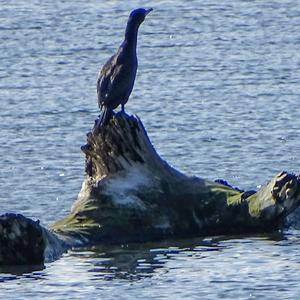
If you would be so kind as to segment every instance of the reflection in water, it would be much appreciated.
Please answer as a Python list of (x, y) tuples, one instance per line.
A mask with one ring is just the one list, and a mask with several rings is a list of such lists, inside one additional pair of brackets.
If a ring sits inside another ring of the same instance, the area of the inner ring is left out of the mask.
[[(165, 264), (173, 260), (185, 260), (189, 258), (196, 259), (204, 259), (211, 255), (209, 252), (215, 251), (220, 252), (224, 250), (229, 251), (231, 247), (236, 247), (237, 242), (244, 245), (253, 243), (255, 237), (248, 238), (244, 236), (219, 236), (220, 237), (186, 239), (180, 240), (167, 240), (162, 242), (138, 244), (114, 245), (99, 245), (91, 247), (74, 248), (62, 257), (57, 263), (65, 266), (64, 269), (71, 268), (73, 263), (79, 268), (85, 267), (79, 271), (92, 273), (92, 279), (107, 280), (119, 279), (132, 280), (138, 280), (142, 278), (149, 277), (159, 272), (167, 273), (170, 267)], [(48, 276), (44, 265), (30, 265), (28, 266), (0, 266), (0, 282), (5, 282), (20, 278), (35, 279), (42, 279)], [(282, 234), (277, 232), (272, 234), (256, 236), (258, 240), (270, 240), (276, 243), (283, 241), (286, 243), (286, 237)]]
[[(170, 260), (174, 260), (185, 259), (189, 257), (196, 259), (203, 259), (207, 257), (207, 252), (216, 251), (221, 251), (226, 248), (230, 248), (231, 241), (236, 244), (237, 239), (246, 244), (248, 240), (244, 237), (231, 236), (227, 237), (217, 237), (201, 239), (190, 239), (173, 241), (168, 240), (163, 242), (155, 243), (117, 245), (100, 245), (89, 248), (83, 248), (73, 249), (69, 254), (74, 257), (84, 260), (86, 264), (90, 265), (89, 272), (93, 273), (94, 278), (109, 280), (118, 279), (137, 280), (145, 277), (149, 277), (158, 272), (168, 272), (168, 268), (164, 265)], [(279, 233), (265, 236), (258, 236), (259, 239), (269, 239), (275, 241), (283, 240), (283, 235)]]
[(45, 270), (33, 271), (32, 267), (7, 270), (0, 269), (0, 291), (1, 299), (25, 299), (13, 297), (17, 295), (23, 295), (27, 290), (27, 295), (34, 295), (34, 299), (42, 299), (46, 293), (51, 293), (53, 299), (69, 299), (70, 295), (75, 292), (79, 299), (86, 297), (90, 299), (119, 299), (121, 294), (123, 299), (161, 299), (176, 294), (177, 298), (200, 299), (217, 299), (221, 298), (234, 299), (246, 298), (251, 294), (260, 299), (267, 293), (273, 293), (276, 289), (276, 295), (281, 297), (283, 292), (289, 290), (292, 297), (298, 290), (298, 280), (300, 256), (297, 243), (300, 239), (299, 232), (269, 235), (220, 237), (179, 240), (172, 240), (156, 243), (117, 245), (100, 245), (88, 248), (78, 248), (70, 251), (57, 261), (46, 264)]
[(22, 277), (38, 279), (39, 278), (43, 278), (45, 274), (41, 271), (46, 268), (45, 267), (44, 265), (18, 265), (14, 266), (0, 266), (0, 283), (3, 282), (16, 279), (21, 276)]
[(160, 269), (163, 269), (166, 262), (171, 259), (175, 259), (181, 256), (188, 256), (196, 254), (201, 259), (201, 252), (212, 251), (217, 251), (221, 249), (214, 240), (210, 239), (201, 240), (197, 239), (192, 240), (174, 241), (166, 241), (158, 243), (132, 244), (108, 246), (99, 245), (91, 248), (85, 248), (73, 249), (70, 255), (83, 259), (92, 266), (88, 271), (94, 273), (95, 278), (102, 278), (106, 280), (119, 279), (136, 280), (145, 277), (149, 277)]

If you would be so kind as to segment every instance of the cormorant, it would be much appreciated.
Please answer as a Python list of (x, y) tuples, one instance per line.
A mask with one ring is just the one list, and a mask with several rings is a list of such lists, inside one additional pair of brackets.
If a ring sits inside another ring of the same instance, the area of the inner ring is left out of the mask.
[(124, 106), (127, 102), (133, 88), (138, 64), (136, 52), (138, 30), (140, 25), (145, 19), (146, 15), (152, 11), (152, 8), (148, 9), (140, 8), (132, 11), (129, 17), (125, 33), (125, 38), (123, 42), (120, 46), (116, 54), (111, 57), (105, 64), (98, 75), (97, 84), (97, 88), (98, 104), (102, 114), (100, 118), (100, 126), (107, 124), (113, 113), (113, 109), (117, 108), (120, 104), (122, 107), (121, 112), (124, 112)]

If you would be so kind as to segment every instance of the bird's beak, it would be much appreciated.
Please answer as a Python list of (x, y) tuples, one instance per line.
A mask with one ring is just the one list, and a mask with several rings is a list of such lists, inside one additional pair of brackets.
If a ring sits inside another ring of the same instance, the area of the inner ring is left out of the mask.
[(153, 9), (154, 8), (150, 8), (147, 10), (146, 11), (145, 15), (148, 15)]

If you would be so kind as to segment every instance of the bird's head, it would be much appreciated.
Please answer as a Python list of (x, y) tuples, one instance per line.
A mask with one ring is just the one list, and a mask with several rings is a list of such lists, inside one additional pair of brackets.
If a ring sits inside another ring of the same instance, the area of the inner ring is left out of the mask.
[(150, 9), (139, 8), (134, 10), (133, 10), (130, 15), (128, 21), (128, 23), (131, 23), (139, 25), (145, 20), (145, 17), (154, 9), (150, 8)]

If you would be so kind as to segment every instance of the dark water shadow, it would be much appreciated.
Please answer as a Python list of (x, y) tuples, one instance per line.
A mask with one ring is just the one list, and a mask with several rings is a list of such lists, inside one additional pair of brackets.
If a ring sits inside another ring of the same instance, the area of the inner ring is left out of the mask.
[[(146, 277), (150, 277), (159, 272), (168, 272), (169, 268), (166, 264), (171, 260), (192, 258), (195, 259), (205, 259), (212, 252), (222, 252), (222, 250), (234, 247), (238, 243), (253, 243), (256, 239), (265, 240), (270, 240), (276, 243), (284, 242), (290, 238), (288, 233), (284, 234), (279, 232), (269, 234), (251, 235), (247, 236), (243, 235), (226, 236), (202, 237), (190, 239), (171, 239), (159, 242), (139, 243), (134, 243), (119, 245), (98, 245), (90, 247), (86, 247), (76, 248), (69, 251), (66, 256), (74, 258), (85, 266), (83, 272), (88, 271), (92, 276), (93, 280), (138, 280)], [(0, 266), (0, 283), (16, 280), (21, 278), (38, 279), (45, 279), (47, 272), (44, 265), (27, 265), (21, 266)]]
[(187, 252), (192, 251), (197, 248), (197, 251), (218, 251), (220, 250), (218, 246), (215, 242), (196, 239), (190, 240), (169, 240), (157, 243), (146, 243), (140, 244), (134, 243), (122, 245), (99, 245), (89, 248), (85, 248), (73, 249), (71, 255), (83, 259), (90, 264), (89, 272), (95, 273), (94, 274), (95, 279), (99, 278), (107, 280), (118, 279), (124, 279), (135, 280), (153, 275), (158, 269), (164, 268), (165, 263), (169, 260), (180, 255), (187, 255)]
[(94, 279), (109, 280), (119, 279), (132, 280), (138, 280), (146, 277), (150, 277), (159, 272), (168, 272), (168, 268), (166, 264), (169, 260), (176, 259), (186, 259), (193, 256), (193, 259), (203, 259), (207, 256), (207, 252), (217, 251), (220, 252), (225, 248), (232, 247), (223, 243), (232, 240), (244, 242), (260, 239), (272, 240), (274, 242), (286, 239), (282, 233), (271, 233), (273, 234), (244, 236), (237, 235), (231, 236), (218, 236), (206, 238), (199, 238), (176, 240), (166, 240), (162, 242), (155, 242), (139, 244), (135, 243), (120, 245), (99, 245), (91, 247), (73, 249), (69, 254), (83, 260), (89, 266), (87, 271), (93, 273)]
[(20, 276), (28, 278), (39, 279), (43, 277), (43, 272), (38, 272), (45, 269), (45, 265), (21, 265), (7, 266), (3, 265), (5, 266), (0, 266), (0, 283), (17, 279), (19, 279)]

